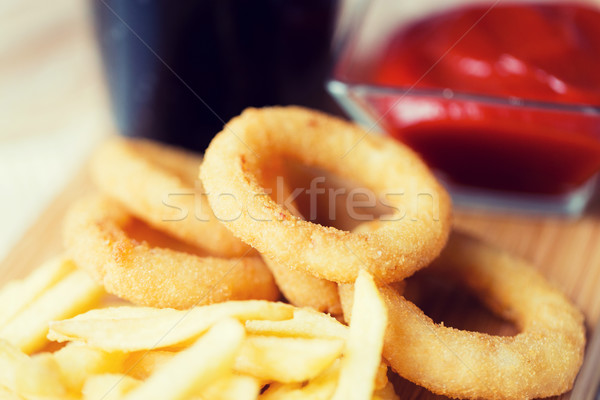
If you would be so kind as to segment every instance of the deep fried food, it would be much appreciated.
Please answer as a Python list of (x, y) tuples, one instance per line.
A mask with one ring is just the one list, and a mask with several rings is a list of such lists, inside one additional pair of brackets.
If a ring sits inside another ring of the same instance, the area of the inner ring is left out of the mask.
[(65, 243), (69, 253), (77, 265), (85, 269), (111, 293), (137, 304), (160, 307), (184, 308), (228, 300), (262, 299), (277, 300), (279, 293), (272, 276), (260, 257), (222, 258), (201, 256), (168, 248), (152, 247), (145, 241), (139, 242), (128, 236), (124, 229), (133, 218), (126, 210), (114, 201), (97, 197), (83, 199), (73, 206), (65, 221)]
[(264, 260), (271, 271), (280, 290), (287, 300), (292, 304), (299, 307), (308, 307), (338, 317), (342, 317), (342, 309), (339, 297), (337, 284), (331, 281), (315, 277), (310, 274), (303, 271), (292, 269), (265, 258)]
[(332, 400), (361, 399), (370, 398), (375, 386), (375, 378), (380, 368), (382, 348), (388, 320), (386, 306), (371, 275), (362, 269), (354, 285), (355, 290), (352, 311), (353, 318), (349, 331), (343, 358), (341, 364), (339, 382)]
[[(233, 233), (271, 259), (281, 264), (310, 273), (317, 277), (343, 283), (353, 282), (361, 268), (366, 268), (379, 279), (388, 282), (401, 280), (430, 263), (440, 252), (446, 241), (450, 226), (450, 198), (417, 155), (406, 147), (391, 139), (368, 134), (358, 126), (320, 113), (296, 107), (275, 108), (249, 109), (228, 123), (225, 129), (215, 137), (205, 154), (205, 160), (201, 168), (201, 177), (208, 194), (210, 204), (215, 213)], [(266, 195), (256, 176), (264, 161), (273, 157), (290, 157), (308, 165), (326, 169), (342, 177), (356, 180), (388, 203), (391, 211), (378, 231), (353, 233), (319, 225), (300, 219)], [(344, 157), (349, 148), (351, 153)]]
[[(337, 284), (327, 280), (318, 278), (306, 272), (294, 269), (276, 262), (265, 257), (264, 261), (271, 271), (281, 292), (290, 303), (298, 307), (306, 307), (338, 317), (342, 318), (342, 310), (339, 298)], [(295, 180), (283, 179), (283, 175), (289, 176), (289, 171), (280, 160), (271, 159), (269, 166), (259, 171), (258, 181), (270, 194), (271, 199), (286, 208), (295, 216), (301, 219), (305, 219), (297, 207), (298, 205), (293, 193), (298, 191), (299, 187), (297, 182), (300, 177), (305, 179), (310, 175), (293, 170)]]
[[(525, 262), (463, 234), (453, 233), (445, 250), (431, 268), (455, 278), (477, 294), (495, 312), (518, 325), (520, 333), (511, 337), (497, 336), (476, 332), (463, 331), (435, 323), (417, 307), (388, 286), (379, 287), (388, 308), (389, 323), (384, 346), (383, 355), (393, 369), (403, 377), (436, 393), (456, 398), (480, 399), (527, 399), (557, 395), (570, 390), (582, 362), (585, 343), (585, 334), (582, 315), (561, 292), (549, 285), (544, 278)], [(345, 312), (351, 310), (352, 285), (340, 285), (340, 294)]]
[(249, 247), (231, 234), (218, 220), (211, 211), (203, 189), (197, 177), (202, 158), (198, 155), (151, 141), (138, 139), (115, 139), (106, 143), (97, 151), (92, 160), (91, 169), (93, 180), (103, 193), (117, 200), (136, 216), (159, 230), (164, 231), (183, 241), (207, 250), (212, 254), (225, 257), (245, 255)]

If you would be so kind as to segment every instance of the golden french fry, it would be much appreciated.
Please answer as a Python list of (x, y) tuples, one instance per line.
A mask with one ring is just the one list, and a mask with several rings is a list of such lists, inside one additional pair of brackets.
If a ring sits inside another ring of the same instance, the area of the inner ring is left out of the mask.
[(306, 381), (315, 377), (331, 364), (341, 354), (344, 342), (338, 339), (320, 339), (286, 338), (271, 336), (253, 336), (246, 339), (235, 361), (234, 369), (238, 372), (256, 377), (260, 379), (276, 381), (285, 383)]
[(145, 380), (158, 369), (173, 358), (177, 353), (172, 351), (154, 350), (150, 351), (146, 350), (147, 351), (140, 351), (128, 354), (124, 364), (123, 371), (128, 375), (140, 380)]
[(15, 390), (16, 386), (16, 370), (20, 364), (28, 360), (29, 357), (13, 345), (5, 340), (0, 339), (0, 386), (3, 386), (10, 390)]
[(20, 363), (16, 370), (15, 387), (17, 393), (27, 398), (54, 398), (58, 399), (67, 398), (68, 391), (64, 383), (56, 361), (50, 353), (41, 353), (30, 358)]
[(0, 399), (5, 400), (24, 400), (24, 398), (20, 396), (11, 389), (8, 388), (2, 385), (0, 385)]
[(394, 388), (390, 381), (383, 388), (376, 390), (373, 394), (372, 400), (400, 400), (400, 398), (396, 393)]
[(250, 320), (245, 322), (246, 330), (249, 334), (264, 335), (270, 335), (286, 337), (324, 338), (339, 339), (346, 339), (348, 331), (348, 327), (342, 324), (334, 318), (328, 315), (309, 308), (299, 308), (294, 310), (294, 314), (292, 319), (278, 321), (264, 320)]
[(278, 400), (295, 399), (301, 396), (301, 391), (303, 386), (302, 383), (295, 382), (293, 383), (284, 383), (275, 382), (270, 384), (269, 388), (258, 398), (261, 400)]
[(121, 352), (109, 352), (83, 345), (71, 343), (53, 354), (63, 378), (64, 383), (69, 391), (79, 393), (89, 375), (122, 372), (126, 354)]
[(92, 375), (87, 378), (82, 389), (82, 396), (83, 400), (119, 400), (128, 393), (139, 386), (142, 382), (139, 380), (123, 374), (112, 374), (108, 373), (104, 374)]
[(71, 317), (87, 310), (98, 303), (103, 292), (102, 288), (95, 283), (85, 272), (77, 270), (70, 273), (46, 291), (17, 315), (7, 324), (0, 329), (0, 337), (9, 341), (27, 353), (31, 353), (43, 347), (47, 341), (46, 337), (49, 321)]
[(293, 318), (293, 307), (287, 304), (256, 300), (233, 301), (198, 307), (189, 310), (155, 309), (144, 307), (122, 307), (93, 310), (69, 320), (50, 323), (49, 339), (57, 341), (79, 341), (109, 351), (125, 351), (129, 352), (168, 347), (191, 341), (205, 332), (218, 321), (229, 317), (244, 321), (250, 319), (260, 319), (264, 318), (276, 320)]
[(385, 332), (387, 325), (387, 310), (384, 302), (380, 295), (371, 275), (367, 271), (361, 270), (355, 283), (355, 290), (349, 334), (342, 361), (338, 385), (332, 400), (364, 400), (371, 399), (374, 389), (376, 375), (381, 362), (381, 357)]
[(387, 386), (388, 382), (389, 383), (387, 375), (388, 370), (388, 366), (384, 363), (382, 362), (379, 366), (375, 377), (374, 390), (378, 390), (382, 389)]
[(43, 294), (48, 289), (76, 268), (74, 264), (71, 260), (60, 258), (55, 258), (43, 264), (32, 272), (29, 276), (21, 280), (15, 280), (8, 283), (0, 290), (0, 304), (2, 304), (2, 308), (0, 308), (0, 327), (5, 325), (21, 311)]
[(225, 376), (209, 386), (195, 399), (200, 400), (253, 400), (257, 399), (260, 390), (260, 386), (257, 379), (249, 376), (230, 374), (229, 376)]
[(137, 320), (151, 318), (163, 318), (167, 316), (174, 316), (181, 315), (182, 311), (169, 308), (159, 308), (130, 305), (125, 305), (102, 307), (95, 309), (89, 311), (75, 316), (69, 320), (61, 321), (57, 321), (55, 322), (76, 321), (100, 321), (104, 322), (109, 321), (120, 321)]
[(184, 399), (195, 393), (199, 392), (219, 378), (229, 373), (234, 361), (235, 356), (243, 341), (245, 334), (243, 326), (237, 320), (227, 319), (216, 324), (190, 347), (180, 352), (148, 378), (143, 384), (126, 395), (123, 400), (171, 400)]
[(329, 400), (335, 391), (337, 384), (339, 373), (339, 360), (337, 360), (318, 376), (305, 384), (295, 383), (290, 383), (286, 384), (278, 383), (271, 384), (270, 388), (259, 398), (263, 400), (289, 400)]

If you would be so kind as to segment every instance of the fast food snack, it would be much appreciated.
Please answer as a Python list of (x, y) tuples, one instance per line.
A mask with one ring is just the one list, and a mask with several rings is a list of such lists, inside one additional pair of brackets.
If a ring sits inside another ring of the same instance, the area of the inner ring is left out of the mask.
[(300, 307), (309, 307), (318, 311), (341, 317), (342, 315), (342, 309), (338, 292), (337, 284), (331, 281), (321, 279), (303, 271), (290, 268), (271, 260), (265, 258), (264, 260), (272, 273), (275, 280), (282, 293), (290, 303)]
[(245, 334), (243, 327), (237, 320), (226, 319), (217, 323), (205, 334), (196, 341), (188, 348), (181, 351), (163, 365), (144, 382), (125, 396), (123, 400), (174, 400), (191, 397), (195, 393), (201, 392), (212, 382), (230, 371), (237, 352), (243, 342)]
[[(296, 107), (274, 108), (248, 109), (228, 123), (227, 127), (214, 138), (206, 152), (201, 169), (201, 178), (208, 193), (209, 202), (215, 213), (234, 234), (269, 258), (284, 265), (307, 272), (317, 277), (341, 283), (353, 282), (361, 268), (366, 268), (379, 279), (388, 282), (401, 280), (429, 263), (439, 254), (446, 241), (450, 226), (450, 198), (415, 153), (390, 139), (369, 135), (356, 125), (316, 112)], [(386, 197), (391, 211), (381, 229), (367, 233), (351, 233), (301, 220), (265, 195), (256, 178), (256, 171), (261, 169), (261, 159), (290, 157), (311, 165), (327, 169), (343, 177), (351, 177), (370, 189), (378, 196)], [(360, 146), (355, 147), (350, 157), (344, 157), (344, 152), (360, 141)]]
[[(511, 337), (496, 336), (475, 332), (462, 331), (435, 323), (417, 307), (389, 287), (381, 286), (380, 290), (387, 306), (390, 323), (386, 335), (383, 355), (398, 374), (438, 394), (465, 399), (528, 399), (558, 395), (570, 389), (582, 362), (585, 343), (585, 334), (582, 315), (560, 292), (551, 286), (525, 262), (463, 234), (453, 233), (446, 247), (432, 268), (453, 277), (472, 290), (495, 312), (514, 322), (520, 329), (521, 333)], [(349, 318), (353, 290), (351, 285), (340, 285), (340, 293), (343, 307)]]
[[(111, 351), (129, 352), (176, 347), (193, 340), (205, 332), (214, 324), (220, 320), (233, 318), (243, 321), (268, 319), (274, 321), (292, 318), (294, 308), (288, 304), (255, 300), (231, 301), (193, 308), (189, 310), (162, 309), (146, 307), (121, 307), (92, 310), (67, 320), (51, 322), (48, 337), (57, 342), (73, 341)], [(154, 329), (147, 329), (150, 325)]]
[[(307, 307), (339, 317), (343, 316), (336, 283), (323, 279), (318, 278), (306, 272), (292, 268), (265, 257), (264, 261), (269, 268), (281, 292), (290, 303), (299, 307)], [(271, 199), (287, 209), (297, 218), (304, 219), (304, 217), (298, 209), (294, 198), (300, 188), (297, 181), (301, 178), (307, 179), (308, 174), (303, 174), (296, 170), (291, 171), (295, 180), (284, 180), (283, 174), (288, 175), (289, 171), (280, 160), (271, 160), (269, 165), (259, 172), (259, 183), (270, 195)]]
[[(43, 348), (47, 342), (46, 337), (48, 330), (47, 320), (67, 318), (88, 310), (97, 305), (103, 292), (101, 287), (94, 282), (84, 271), (75, 269), (73, 264), (70, 260), (60, 257), (42, 266), (41, 270), (22, 281), (16, 281), (2, 290), (12, 293), (11, 302), (20, 307), (11, 316), (0, 323), (0, 339), (5, 340), (26, 353), (31, 353)], [(19, 289), (15, 292), (11, 289), (15, 287)]]
[(24, 279), (11, 281), (0, 289), (0, 304), (2, 304), (2, 308), (0, 308), (0, 326), (7, 324), (12, 319), (20, 312), (36, 300), (53, 285), (59, 281), (67, 274), (75, 270), (76, 266), (70, 260), (66, 260), (61, 257), (57, 257), (47, 261)]
[[(288, 261), (306, 254), (297, 242), (285, 243), (285, 237), (272, 236), (280, 226), (262, 232), (265, 214), (248, 213), (257, 222), (255, 235), (282, 248), (285, 260), (267, 261), (289, 302), (315, 307), (311, 309), (263, 300), (226, 300), (238, 296), (275, 298), (279, 295), (272, 277), (256, 252), (233, 266), (234, 259), (210, 257), (197, 247), (203, 243), (189, 238), (192, 231), (184, 227), (180, 236), (188, 245), (160, 232), (172, 233), (141, 208), (137, 218), (118, 201), (95, 196), (76, 204), (67, 219), (66, 242), (77, 263), (67, 260), (47, 264), (31, 276), (0, 291), (0, 299), (11, 305), (0, 312), (0, 345), (0, 398), (116, 399), (155, 398), (168, 399), (397, 399), (381, 352), (399, 373), (435, 392), (463, 398), (520, 399), (561, 393), (569, 388), (581, 362), (584, 339), (580, 314), (566, 300), (523, 263), (460, 234), (455, 234), (440, 258), (429, 267), (432, 272), (444, 273), (474, 289), (495, 310), (513, 320), (523, 331), (515, 337), (501, 337), (437, 326), (417, 308), (400, 295), (405, 282), (386, 282), (366, 269), (383, 272), (388, 280), (428, 262), (434, 253), (411, 265), (418, 249), (433, 249), (430, 238), (442, 239), (446, 228), (432, 225), (434, 232), (408, 231), (409, 268), (401, 273), (386, 269), (392, 261), (387, 258), (357, 271), (356, 294), (348, 283), (340, 286), (349, 327), (317, 309), (334, 314), (341, 307), (336, 284)], [(289, 175), (280, 156), (288, 154), (279, 145), (269, 147), (276, 157), (256, 159), (242, 179), (256, 178), (256, 201), (266, 206), (266, 218), (284, 210), (295, 218), (282, 217), (279, 222), (293, 237), (298, 226), (311, 227), (304, 217), (306, 198), (286, 203), (267, 193), (279, 176)], [(371, 254), (398, 237), (397, 227), (411, 227), (412, 221), (388, 221), (363, 223), (353, 232), (356, 222), (346, 218), (339, 229), (316, 227), (319, 248), (309, 255), (315, 258), (334, 255), (344, 248), (358, 256), (350, 246), (354, 240), (372, 241), (365, 254)], [(315, 130), (346, 128), (355, 139), (354, 126), (300, 109), (274, 109), (248, 111), (241, 120), (263, 136), (276, 135), (274, 127), (306, 129), (310, 144)], [(197, 158), (179, 165), (180, 173), (171, 169), (181, 155), (167, 151), (164, 160), (161, 145), (145, 143), (152, 154), (139, 162), (119, 143), (115, 145), (127, 174), (138, 168), (158, 169), (169, 176), (188, 173)], [(75, 265), (95, 274), (113, 292), (150, 307), (126, 305), (98, 308), (73, 316), (98, 304), (97, 299), (105, 292)], [(359, 152), (361, 168), (379, 156), (390, 157), (384, 141), (366, 138), (367, 151)], [(435, 208), (425, 207), (424, 216), (409, 214), (421, 228), (426, 215), (435, 220)], [(214, 290), (224, 281), (227, 287), (206, 300), (195, 291)], [(300, 161), (322, 166), (322, 157), (305, 154)], [(124, 197), (141, 195), (128, 193), (138, 186), (125, 187), (124, 180), (119, 182)], [(388, 173), (368, 171), (359, 177), (391, 177)], [(421, 172), (421, 163), (410, 158), (405, 162)], [(374, 192), (385, 192), (384, 183), (377, 181)], [(295, 183), (277, 189), (293, 193)], [(43, 347), (47, 351), (31, 356), (25, 355)], [(412, 189), (423, 187), (409, 179)], [(201, 270), (207, 274), (198, 286)], [(383, 242), (374, 241), (374, 230)], [(142, 219), (160, 230), (148, 228)], [(204, 301), (217, 303), (198, 307)], [(325, 163), (336, 174), (340, 170)], [(223, 274), (223, 265), (232, 270)], [(352, 175), (360, 169), (352, 165)], [(186, 308), (182, 310), (155, 306)]]
[(94, 155), (91, 165), (91, 171), (94, 182), (103, 193), (119, 201), (133, 214), (156, 228), (166, 232), (183, 241), (207, 250), (216, 256), (231, 257), (246, 255), (250, 248), (234, 236), (220, 223), (212, 212), (197, 176), (202, 159), (199, 155), (165, 145), (142, 139), (114, 139), (105, 143)]
[(329, 315), (316, 311), (311, 308), (295, 308), (293, 314), (293, 318), (278, 321), (273, 319), (265, 320), (255, 320), (247, 321), (245, 325), (247, 332), (256, 335), (268, 335), (288, 337), (299, 337), (312, 338), (316, 337), (338, 339), (347, 339), (348, 330), (346, 326), (341, 324), (334, 318)]
[(352, 310), (353, 320), (350, 327), (340, 371), (339, 383), (332, 397), (333, 400), (339, 400), (365, 398), (373, 392), (375, 379), (381, 360), (380, 356), (388, 321), (386, 307), (371, 276), (362, 269), (354, 285), (355, 291), (355, 299), (364, 300), (360, 302), (353, 302)]
[(133, 217), (117, 203), (101, 197), (89, 197), (75, 204), (70, 211), (65, 222), (65, 243), (70, 255), (80, 267), (89, 272), (108, 292), (138, 304), (159, 307), (188, 308), (195, 305), (206, 304), (227, 300), (256, 299), (277, 300), (279, 293), (272, 276), (260, 257), (222, 258), (200, 256), (167, 248), (151, 247), (148, 243), (132, 240), (123, 229)]

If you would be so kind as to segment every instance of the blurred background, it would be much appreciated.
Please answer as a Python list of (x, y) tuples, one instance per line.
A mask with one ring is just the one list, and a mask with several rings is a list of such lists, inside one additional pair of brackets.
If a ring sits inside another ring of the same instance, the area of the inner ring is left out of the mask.
[(48, 204), (73, 177), (82, 166), (89, 153), (102, 138), (114, 131), (99, 55), (91, 22), (89, 3), (79, 0), (58, 0), (49, 2), (41, 0), (2, 0), (0, 4), (0, 195), (0, 260), (33, 223)]

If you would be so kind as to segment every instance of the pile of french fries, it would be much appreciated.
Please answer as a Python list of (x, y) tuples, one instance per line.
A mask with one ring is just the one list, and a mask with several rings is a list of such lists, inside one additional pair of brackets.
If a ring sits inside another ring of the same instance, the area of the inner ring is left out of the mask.
[(381, 357), (387, 314), (385, 306), (370, 275), (363, 271), (356, 282), (351, 325), (346, 326), (327, 314), (278, 302), (256, 301), (233, 301), (183, 310), (150, 308), (123, 304), (107, 306), (104, 291), (69, 260), (55, 259), (43, 265), (23, 280), (10, 282), (0, 292), (0, 399), (83, 399), (87, 400), (252, 399), (397, 399)]

